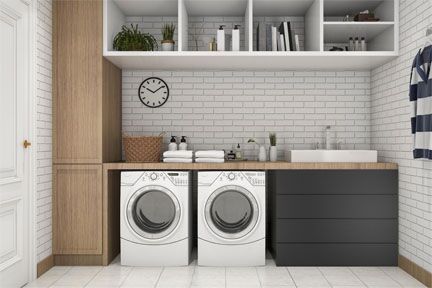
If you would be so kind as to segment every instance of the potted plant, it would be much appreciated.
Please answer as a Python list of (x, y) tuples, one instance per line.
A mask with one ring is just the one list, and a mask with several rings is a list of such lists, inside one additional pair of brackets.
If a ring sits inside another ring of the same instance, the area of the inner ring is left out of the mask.
[(270, 161), (272, 162), (276, 162), (277, 160), (277, 154), (276, 137), (276, 133), (269, 133), (270, 147), (270, 153), (269, 151), (270, 157)]
[(161, 41), (162, 51), (173, 51), (175, 42), (173, 39), (175, 30), (175, 25), (171, 23), (172, 24), (165, 24), (162, 29), (163, 40)]
[(147, 33), (143, 33), (138, 30), (138, 23), (135, 27), (132, 23), (130, 27), (123, 25), (121, 30), (114, 38), (113, 42), (113, 46), (114, 50), (121, 51), (152, 51), (157, 50), (158, 46), (156, 39), (151, 35)]
[(255, 139), (254, 138), (250, 138), (248, 141), (248, 143), (254, 143), (258, 145), (259, 147), (258, 161), (263, 162), (265, 162), (267, 159), (267, 155), (266, 150), (264, 145), (260, 145), (259, 142)]

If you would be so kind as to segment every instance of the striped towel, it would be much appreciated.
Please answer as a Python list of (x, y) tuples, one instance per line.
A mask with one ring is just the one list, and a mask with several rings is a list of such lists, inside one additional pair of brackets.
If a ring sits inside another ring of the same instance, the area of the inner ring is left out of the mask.
[(424, 48), (418, 52), (413, 62), (411, 73), (410, 88), (409, 96), (412, 108), (411, 121), (411, 130), (414, 137), (414, 141), (413, 154), (414, 158), (419, 158), (432, 159), (432, 76), (431, 72), (432, 56), (432, 45), (431, 45)]

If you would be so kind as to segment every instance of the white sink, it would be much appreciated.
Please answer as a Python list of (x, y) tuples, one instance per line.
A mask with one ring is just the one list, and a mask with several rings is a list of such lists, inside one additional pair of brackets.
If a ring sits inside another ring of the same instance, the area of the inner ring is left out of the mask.
[(290, 162), (372, 162), (377, 163), (377, 150), (291, 150), (287, 152), (287, 161)]

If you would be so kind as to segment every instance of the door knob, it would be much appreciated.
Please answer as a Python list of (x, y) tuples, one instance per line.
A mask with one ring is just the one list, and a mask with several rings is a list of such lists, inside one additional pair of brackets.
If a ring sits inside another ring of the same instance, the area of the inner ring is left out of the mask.
[(25, 140), (23, 144), (23, 145), (25, 149), (29, 147), (30, 145), (31, 147), (31, 142), (30, 142), (27, 140)]

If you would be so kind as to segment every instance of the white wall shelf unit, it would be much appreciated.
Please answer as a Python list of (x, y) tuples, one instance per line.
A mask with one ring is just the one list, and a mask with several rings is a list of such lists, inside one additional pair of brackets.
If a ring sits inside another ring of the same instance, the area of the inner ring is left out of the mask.
[[(397, 57), (399, 36), (398, 0), (104, 0), (104, 56), (114, 64), (123, 69), (257, 69), (299, 69), (322, 70), (356, 69), (361, 70), (375, 68)], [(148, 51), (113, 51), (112, 40), (123, 24), (136, 23), (142, 31), (153, 34), (160, 41), (160, 30), (164, 23), (175, 23), (177, 27), (175, 37), (176, 44), (174, 52)], [(264, 25), (271, 22), (275, 26), (282, 21), (293, 21), (295, 33), (299, 35), (302, 51), (257, 51), (257, 24)], [(233, 24), (241, 24), (241, 51), (207, 52), (210, 40), (215, 37), (219, 25), (226, 25), (226, 33), (230, 34)], [(368, 51), (343, 51), (337, 52), (327, 51), (329, 46), (347, 47), (349, 37), (366, 37)], [(347, 14), (351, 15), (367, 9), (374, 11), (380, 22), (343, 22), (343, 17)]]

